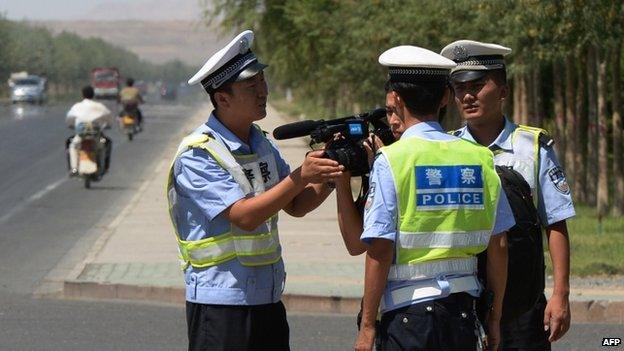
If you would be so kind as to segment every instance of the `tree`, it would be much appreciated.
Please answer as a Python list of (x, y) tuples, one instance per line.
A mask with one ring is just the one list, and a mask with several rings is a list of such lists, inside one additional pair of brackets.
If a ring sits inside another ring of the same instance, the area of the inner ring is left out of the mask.
[[(559, 160), (566, 169), (575, 200), (597, 206), (600, 214), (605, 215), (609, 206), (609, 194), (624, 194), (624, 183), (622, 153), (621, 68), (613, 63), (621, 61), (624, 9), (624, 3), (619, 0), (506, 0), (453, 0), (358, 1), (308, 0), (213, 0), (213, 8), (206, 8), (205, 16), (222, 20), (220, 26), (226, 33), (252, 27), (258, 34), (254, 50), (271, 65), (270, 78), (276, 91), (292, 90), (296, 102), (314, 116), (333, 116), (383, 104), (383, 85), (387, 72), (376, 62), (379, 54), (392, 46), (410, 44), (438, 51), (448, 43), (463, 38), (496, 43), (511, 47), (514, 51), (506, 58), (508, 77), (512, 88), (510, 117), (516, 122), (542, 126), (554, 132)], [(450, 107), (444, 127), (459, 128), (457, 113)], [(624, 198), (617, 196), (613, 199), (613, 213), (624, 212)]]
[(608, 54), (604, 48), (598, 51), (597, 85), (598, 105), (598, 165), (597, 208), (599, 220), (607, 214), (609, 203), (609, 196), (608, 175), (609, 171), (608, 162), (608, 142), (607, 103), (607, 60)]
[(612, 117), (613, 145), (613, 178), (615, 182), (615, 186), (613, 208), (613, 216), (621, 216), (624, 212), (624, 173), (622, 169), (622, 127), (621, 92), (620, 86), (621, 74), (621, 57), (622, 47), (621, 42), (615, 45), (611, 61), (612, 63), (612, 109), (613, 113)]
[(598, 105), (597, 82), (597, 49), (594, 45), (590, 44), (587, 53), (587, 74), (588, 96), (588, 128), (587, 147), (588, 151), (587, 155), (586, 168), (587, 171), (586, 176), (587, 181), (586, 185), (587, 193), (586, 202), (591, 205), (596, 205), (597, 201), (597, 176), (595, 172), (598, 168)]
[[(553, 72), (552, 74), (553, 78), (554, 100), (555, 126), (556, 126), (555, 133), (557, 151), (558, 155), (565, 155), (566, 153), (567, 140), (565, 130), (565, 103), (561, 78), (563, 75), (560, 62), (556, 59), (553, 64)], [(561, 159), (562, 163), (565, 168), (565, 158)]]
[(586, 81), (587, 79), (585, 57), (586, 48), (580, 48), (577, 57), (575, 64), (576, 78), (577, 84), (575, 102), (575, 113), (577, 120), (577, 125), (574, 129), (574, 138), (577, 142), (577, 153), (574, 155), (575, 171), (574, 179), (577, 180), (572, 184), (574, 193), (578, 201), (585, 203), (587, 194), (586, 188), (587, 180), (586, 174), (587, 174), (586, 164), (587, 154), (587, 140), (586, 133), (588, 125), (586, 106)]
[(169, 62), (162, 65), (156, 65), (143, 61), (136, 55), (125, 49), (95, 38), (84, 39), (74, 34), (64, 32), (54, 37), (47, 29), (32, 27), (26, 23), (10, 21), (0, 17), (0, 77), (8, 77), (9, 73), (19, 71), (27, 71), (33, 74), (45, 75), (49, 80), (52, 94), (61, 93), (76, 92), (80, 85), (88, 84), (91, 69), (95, 67), (110, 66), (118, 67), (124, 76), (132, 76), (140, 79), (155, 80), (166, 79), (172, 81), (179, 81), (189, 76), (192, 69), (179, 61)]
[(575, 184), (576, 178), (575, 155), (578, 153), (577, 148), (577, 144), (574, 138), (574, 132), (578, 127), (576, 122), (575, 107), (574, 98), (575, 100), (575, 89), (574, 74), (576, 66), (574, 56), (570, 54), (565, 57), (565, 131), (565, 141), (572, 141), (566, 144), (565, 155), (565, 167), (567, 175), (571, 183)]

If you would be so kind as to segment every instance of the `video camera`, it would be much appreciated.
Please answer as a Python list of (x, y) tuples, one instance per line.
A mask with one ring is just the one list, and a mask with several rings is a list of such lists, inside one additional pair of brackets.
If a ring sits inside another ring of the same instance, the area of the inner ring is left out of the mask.
[(370, 170), (366, 150), (363, 144), (371, 132), (381, 139), (384, 145), (388, 145), (395, 141), (388, 125), (380, 119), (386, 117), (386, 111), (383, 107), (365, 113), (329, 120), (309, 120), (287, 124), (277, 127), (273, 133), (274, 139), (281, 140), (310, 135), (311, 139), (310, 145), (321, 143), (325, 143), (325, 157), (336, 161), (350, 171), (352, 176), (361, 176), (367, 174)]

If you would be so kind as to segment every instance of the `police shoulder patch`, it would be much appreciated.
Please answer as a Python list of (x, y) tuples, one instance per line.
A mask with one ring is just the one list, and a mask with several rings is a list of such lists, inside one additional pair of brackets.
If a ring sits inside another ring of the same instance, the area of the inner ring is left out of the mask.
[(374, 198), (375, 194), (375, 190), (376, 184), (372, 182), (368, 191), (368, 195), (365, 204), (365, 211), (368, 211), (372, 205)]
[(364, 204), (364, 211), (368, 212), (368, 211), (371, 207), (373, 205), (373, 201), (375, 198), (375, 183), (371, 183), (371, 185), (369, 189), (368, 190), (368, 196), (366, 196), (366, 201)]
[(548, 170), (548, 175), (550, 180), (556, 189), (563, 194), (567, 195), (570, 194), (570, 189), (568, 184), (566, 178), (564, 170), (559, 165)]

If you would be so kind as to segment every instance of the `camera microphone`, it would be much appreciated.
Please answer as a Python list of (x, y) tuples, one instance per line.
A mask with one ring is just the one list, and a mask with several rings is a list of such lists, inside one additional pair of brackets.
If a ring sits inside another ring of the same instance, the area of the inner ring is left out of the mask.
[(277, 140), (281, 140), (294, 138), (306, 136), (308, 135), (319, 126), (323, 125), (324, 121), (303, 120), (305, 121), (295, 122), (280, 126), (274, 129), (273, 133), (273, 137)]
[(281, 140), (307, 136), (316, 129), (323, 126), (331, 126), (344, 124), (346, 122), (353, 119), (364, 120), (374, 124), (382, 118), (386, 116), (386, 108), (379, 108), (374, 110), (360, 114), (335, 119), (323, 120), (307, 120), (286, 124), (275, 128), (273, 132), (273, 137), (277, 140)]

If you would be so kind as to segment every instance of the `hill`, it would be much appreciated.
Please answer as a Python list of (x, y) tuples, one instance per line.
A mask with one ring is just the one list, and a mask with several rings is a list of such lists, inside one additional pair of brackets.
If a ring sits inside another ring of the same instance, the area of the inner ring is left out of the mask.
[(154, 63), (163, 63), (170, 60), (176, 59), (195, 67), (199, 67), (209, 56), (228, 42), (229, 38), (220, 38), (216, 30), (209, 28), (197, 21), (186, 21), (182, 20), (168, 21), (138, 21), (134, 20), (106, 21), (84, 21), (31, 21), (33, 25), (45, 27), (55, 34), (65, 31), (74, 33), (82, 37), (96, 37), (127, 49), (135, 53), (144, 59)]

